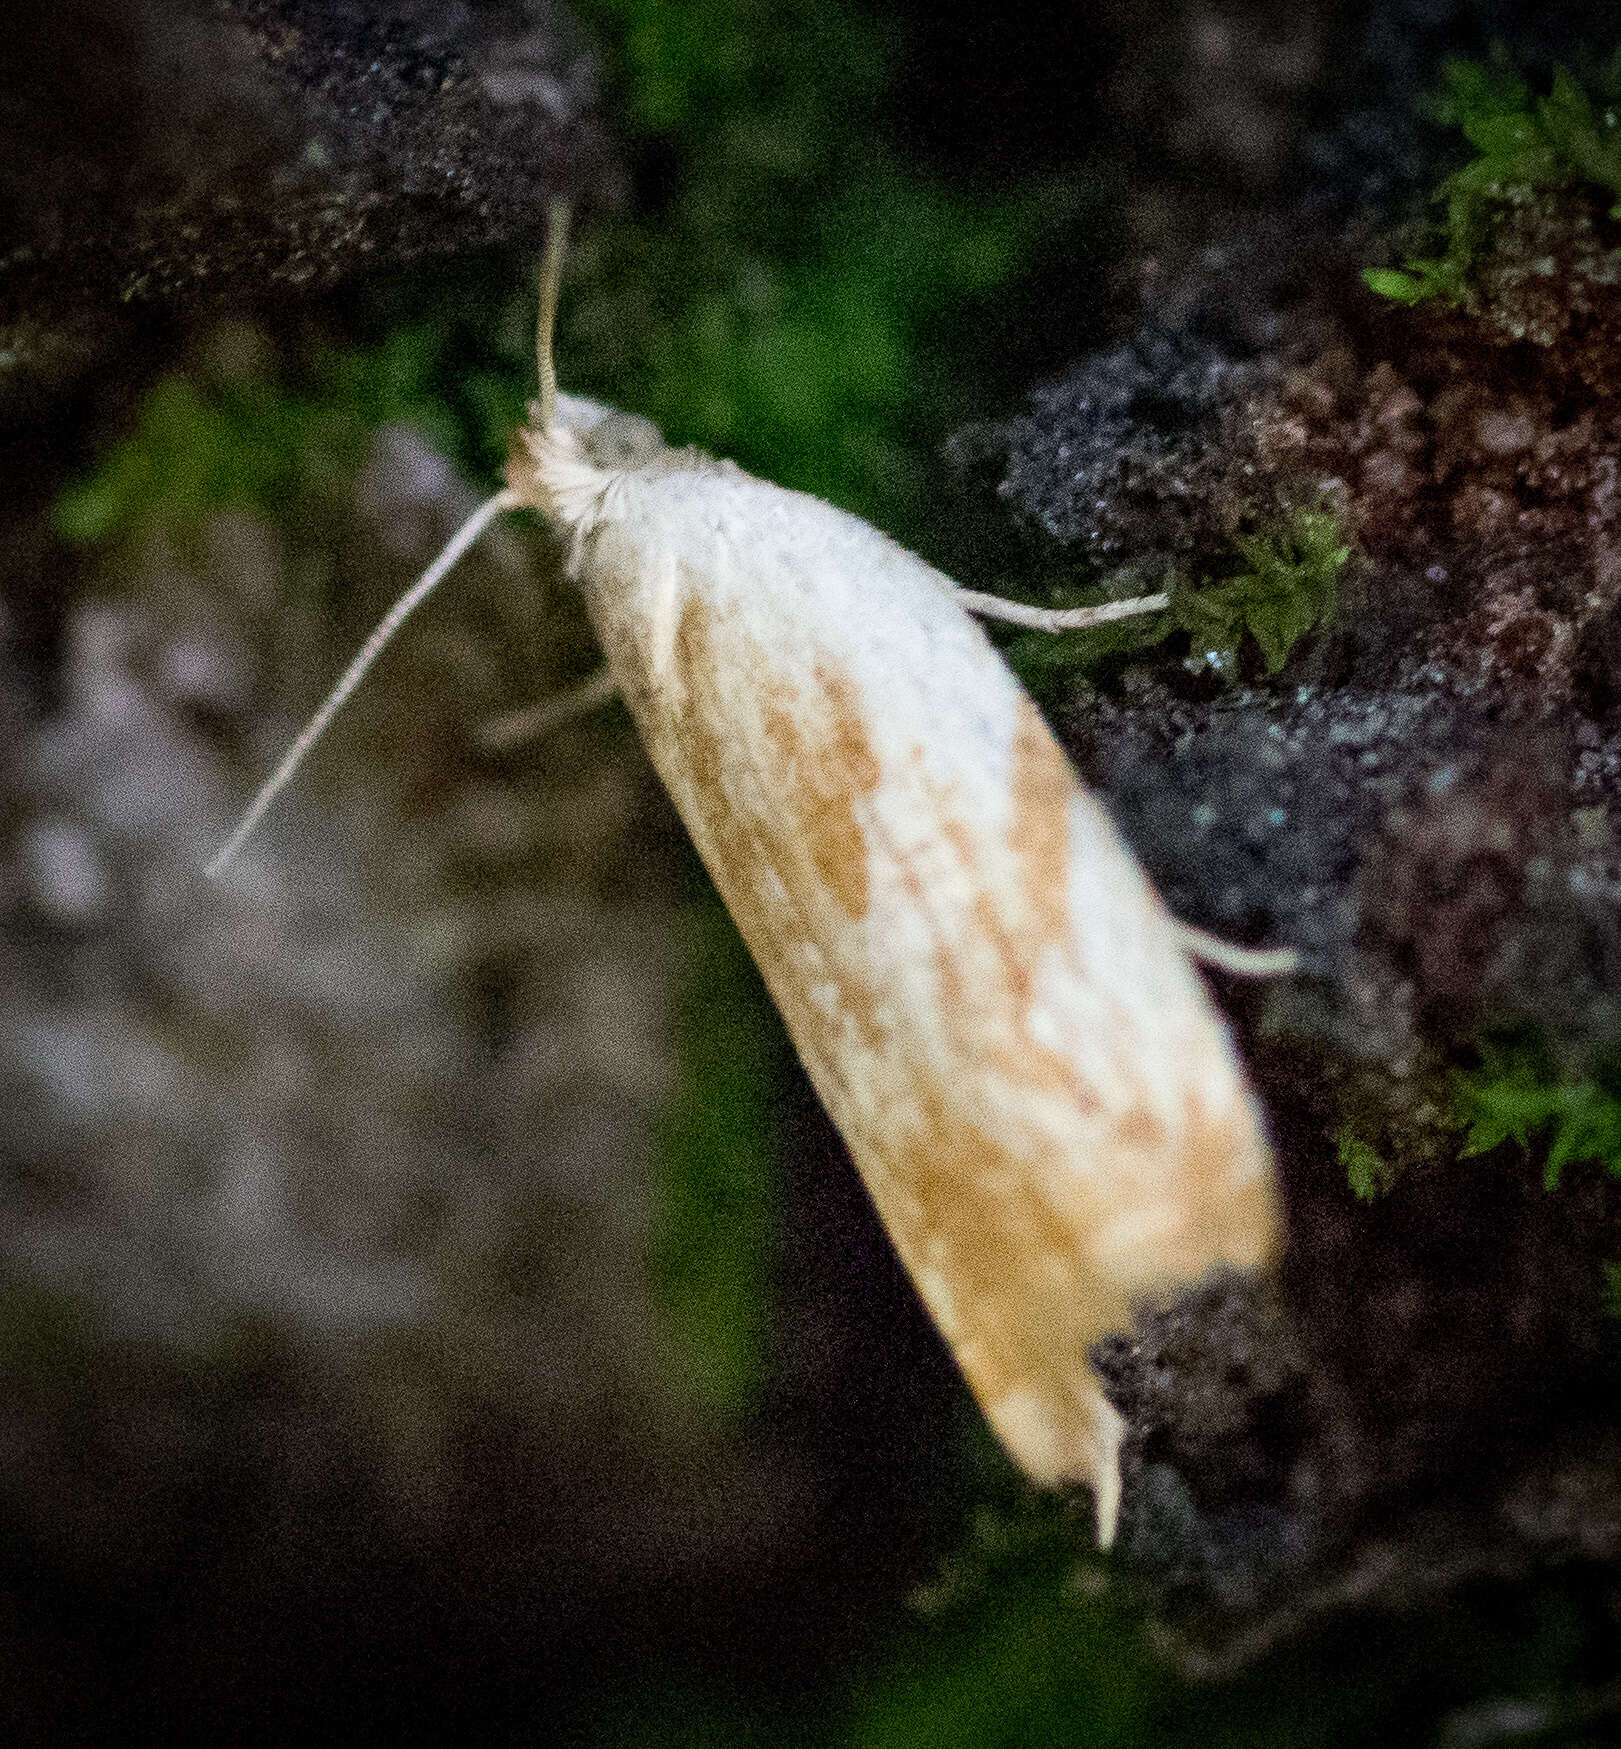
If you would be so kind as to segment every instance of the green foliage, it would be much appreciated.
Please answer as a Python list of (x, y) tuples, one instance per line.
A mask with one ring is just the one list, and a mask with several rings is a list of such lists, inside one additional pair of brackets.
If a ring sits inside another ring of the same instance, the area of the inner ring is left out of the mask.
[(867, 1672), (786, 1712), (778, 1690), (747, 1707), (735, 1678), (717, 1680), (708, 1694), (688, 1684), (673, 1692), (646, 1684), (612, 1712), (593, 1741), (622, 1749), (757, 1749), (764, 1744), (794, 1744), (809, 1749), (1129, 1749), (1151, 1744), (1157, 1749), (1364, 1749), (1369, 1743), (1442, 1741), (1443, 1722), (1483, 1694), (1538, 1703), (1581, 1682), (1589, 1661), (1606, 1657), (1613, 1637), (1613, 1594), (1603, 1577), (1558, 1577), (1518, 1593), (1469, 1593), (1394, 1623), (1375, 1615), (1338, 1617), (1320, 1634), (1301, 1633), (1289, 1649), (1224, 1682), (1187, 1683), (1142, 1629), (1141, 1602), (1096, 1554), (1078, 1552), (1085, 1530), (1061, 1503), (1033, 1496), (1013, 1508), (976, 1509), (963, 1551), (949, 1562), (944, 1600), (932, 1589), (917, 1600), (915, 1618)]
[(583, 234), (559, 358), (564, 377), (656, 420), (671, 441), (695, 441), (774, 479), (857, 509), (908, 540), (924, 535), (919, 504), (934, 469), (933, 444), (984, 400), (986, 308), (1045, 243), (1075, 234), (1076, 196), (1058, 183), (972, 199), (909, 172), (884, 133), (878, 107), (889, 75), (890, 45), (882, 26), (854, 0), (705, 0), (683, 7), (652, 0), (595, 0), (584, 8), (619, 49), (620, 105), (667, 185), (656, 226), (622, 222)]
[(848, 1729), (835, 1739), (853, 1749), (922, 1749), (926, 1745), (952, 1744), (964, 1749), (999, 1749), (1003, 1746), (1134, 1745), (1164, 1740), (1161, 1710), (1166, 1685), (1138, 1641), (1131, 1615), (1118, 1599), (1074, 1584), (1074, 1557), (1063, 1574), (1026, 1561), (1005, 1571), (977, 1608), (931, 1634), (927, 1654), (894, 1668), (857, 1697)]
[(1372, 291), (1408, 305), (1439, 296), (1459, 306), (1468, 304), (1473, 265), (1491, 235), (1496, 216), (1505, 203), (1529, 193), (1589, 184), (1616, 196), (1610, 215), (1621, 220), (1621, 120), (1611, 99), (1621, 91), (1621, 54), (1617, 54), (1603, 83), (1608, 89), (1598, 107), (1563, 67), (1555, 71), (1550, 95), (1534, 98), (1523, 80), (1505, 67), (1453, 60), (1446, 67), (1446, 93), (1436, 108), (1440, 120), (1459, 128), (1477, 155), (1440, 185), (1436, 198), (1445, 203), (1445, 251), (1440, 256), (1410, 259), (1404, 269), (1367, 269), (1362, 276)]
[(190, 374), (174, 373), (160, 380), (146, 396), (133, 431), (114, 447), (89, 478), (63, 492), (53, 510), (54, 527), (65, 540), (82, 543), (97, 541), (119, 529), (156, 520), (182, 525), (198, 522), (214, 511), (234, 505), (280, 516), (304, 494), (337, 453), (352, 465), (359, 459), (349, 453), (363, 431), (344, 416), (259, 377), (246, 381), (200, 381)]
[[(1156, 614), (1110, 622), (1089, 630), (1053, 634), (1034, 630), (1018, 632), (1007, 641), (1004, 654), (1026, 688), (1039, 702), (1048, 703), (1057, 697), (1078, 671), (1095, 672), (1114, 658), (1128, 658), (1150, 651), (1177, 628), (1170, 609)], [(1166, 590), (1173, 592), (1177, 582), (1152, 582), (1131, 572), (1114, 577), (1106, 590), (1078, 584), (1059, 584), (1043, 591), (1040, 606), (1067, 609)], [(989, 585), (993, 593), (1019, 593), (993, 584)]]
[(1171, 595), (1170, 607), (1161, 613), (1113, 622), (1091, 630), (1056, 635), (1040, 632), (1022, 633), (1008, 643), (1008, 658), (1024, 683), (1040, 701), (1079, 669), (1094, 671), (1111, 658), (1145, 653), (1180, 631), (1186, 633), (1193, 652), (1220, 673), (1235, 674), (1240, 652), (1252, 643), (1270, 676), (1279, 672), (1302, 639), (1329, 624), (1337, 607), (1339, 576), (1352, 551), (1338, 517), (1328, 510), (1295, 508), (1259, 533), (1234, 538), (1234, 572), (1192, 586), (1174, 573), (1156, 582), (1133, 575), (1114, 578), (1107, 592), (1070, 586), (1049, 591), (1043, 605), (1069, 607), (1163, 590)]
[(1360, 1201), (1372, 1201), (1389, 1191), (1398, 1176), (1398, 1168), (1370, 1144), (1348, 1129), (1341, 1129), (1337, 1143), (1338, 1163), (1345, 1170), (1349, 1186)]
[(324, 348), (295, 372), (284, 369), (260, 348), (250, 330), (228, 330), (202, 360), (165, 375), (146, 393), (130, 430), (83, 480), (63, 491), (53, 508), (53, 526), (66, 540), (85, 544), (158, 523), (175, 530), (196, 525), (221, 508), (241, 508), (282, 523), (314, 524), (315, 538), (350, 514), (353, 479), (376, 428), (391, 421), (414, 424), (429, 442), (455, 458), (477, 462), (500, 450), (521, 408), (521, 373), (499, 359), (469, 370), (457, 354), (455, 327), (443, 312), (395, 330), (374, 347)]
[(1194, 652), (1232, 660), (1248, 637), (1261, 650), (1269, 676), (1279, 672), (1300, 640), (1328, 623), (1337, 607), (1339, 574), (1351, 552), (1338, 518), (1327, 510), (1294, 509), (1272, 527), (1234, 541), (1244, 568), (1232, 577), (1179, 593), (1172, 603), (1176, 621), (1188, 631)]
[(1557, 1186), (1565, 1165), (1583, 1161), (1600, 1162), (1612, 1173), (1621, 1174), (1621, 1077), (1609, 1072), (1581, 1078), (1560, 1067), (1542, 1046), (1528, 1039), (1483, 1046), (1481, 1066), (1455, 1077), (1454, 1088), (1461, 1119), (1467, 1126), (1461, 1157), (1480, 1155), (1510, 1140), (1526, 1151), (1547, 1143), (1543, 1182), (1551, 1190)]
[(674, 1011), (679, 1077), (661, 1131), (651, 1261), (660, 1302), (688, 1364), (691, 1390), (707, 1411), (727, 1417), (743, 1413), (755, 1400), (764, 1365), (775, 1242), (778, 1143), (775, 1109), (785, 1046), (773, 1009), (719, 900), (712, 897), (686, 907), (682, 969)]

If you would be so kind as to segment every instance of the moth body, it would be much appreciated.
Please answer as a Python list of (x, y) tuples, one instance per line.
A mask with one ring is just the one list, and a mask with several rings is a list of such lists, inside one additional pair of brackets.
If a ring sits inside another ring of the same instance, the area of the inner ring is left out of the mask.
[(1154, 889), (947, 578), (857, 518), (698, 453), (665, 448), (653, 428), (574, 397), (556, 396), (554, 414), (522, 431), (509, 471), (508, 497), (542, 512), (562, 533), (606, 655), (655, 765), (753, 954), (799, 1052), (921, 1294), (1003, 1443), (1037, 1482), (1090, 1484), (1102, 1542), (1111, 1541), (1118, 1507), (1120, 1422), (1089, 1363), (1094, 1342), (1131, 1324), (1134, 1304), (1168, 1295), (1221, 1265), (1257, 1266), (1274, 1252), (1278, 1226), (1269, 1155), (1257, 1112), (1224, 1027)]

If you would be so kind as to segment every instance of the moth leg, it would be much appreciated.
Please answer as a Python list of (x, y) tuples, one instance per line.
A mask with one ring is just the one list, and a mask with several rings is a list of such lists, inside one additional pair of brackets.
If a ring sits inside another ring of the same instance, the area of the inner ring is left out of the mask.
[(1286, 975), (1298, 969), (1301, 958), (1295, 949), (1287, 947), (1269, 949), (1248, 947), (1230, 942), (1181, 921), (1174, 922), (1186, 952), (1194, 959), (1241, 977), (1265, 978)]
[(967, 611), (980, 617), (1054, 633), (1085, 629), (1127, 618), (1162, 611), (1170, 606), (1170, 594), (1160, 593), (1129, 599), (1070, 609), (1047, 609), (1009, 601), (995, 595), (959, 588), (952, 597)]
[(609, 669), (605, 666), (587, 680), (559, 694), (485, 720), (476, 734), (480, 745), (489, 750), (504, 752), (543, 738), (562, 726), (612, 701), (619, 694), (619, 686)]

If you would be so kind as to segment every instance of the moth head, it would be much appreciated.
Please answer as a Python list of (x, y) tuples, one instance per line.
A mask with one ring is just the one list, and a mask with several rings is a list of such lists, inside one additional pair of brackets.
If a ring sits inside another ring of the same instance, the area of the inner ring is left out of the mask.
[(665, 447), (661, 433), (653, 422), (639, 415), (612, 412), (584, 433), (584, 446), (588, 455), (601, 469), (626, 470), (642, 467), (660, 455)]

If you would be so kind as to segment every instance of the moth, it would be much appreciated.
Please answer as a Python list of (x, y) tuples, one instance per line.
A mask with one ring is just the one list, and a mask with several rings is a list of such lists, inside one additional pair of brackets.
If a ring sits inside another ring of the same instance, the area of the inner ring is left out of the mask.
[(1037, 1484), (1090, 1486), (1102, 1545), (1116, 1533), (1123, 1425), (1088, 1360), (1094, 1342), (1215, 1268), (1263, 1265), (1278, 1246), (1278, 1202), (1263, 1123), (1225, 1027), (1191, 960), (1198, 955), (1249, 973), (1285, 970), (1290, 957), (1233, 950), (1177, 923), (973, 615), (993, 615), (1056, 629), (1166, 606), (1165, 596), (1053, 614), (969, 592), (855, 516), (692, 449), (668, 448), (650, 422), (558, 391), (551, 352), (565, 226), (554, 211), (537, 322), (541, 393), (511, 451), (506, 481), (387, 615), (210, 867), (223, 868), (393, 632), (498, 513), (535, 509), (560, 533), (616, 685), (920, 1294), (1006, 1450)]

